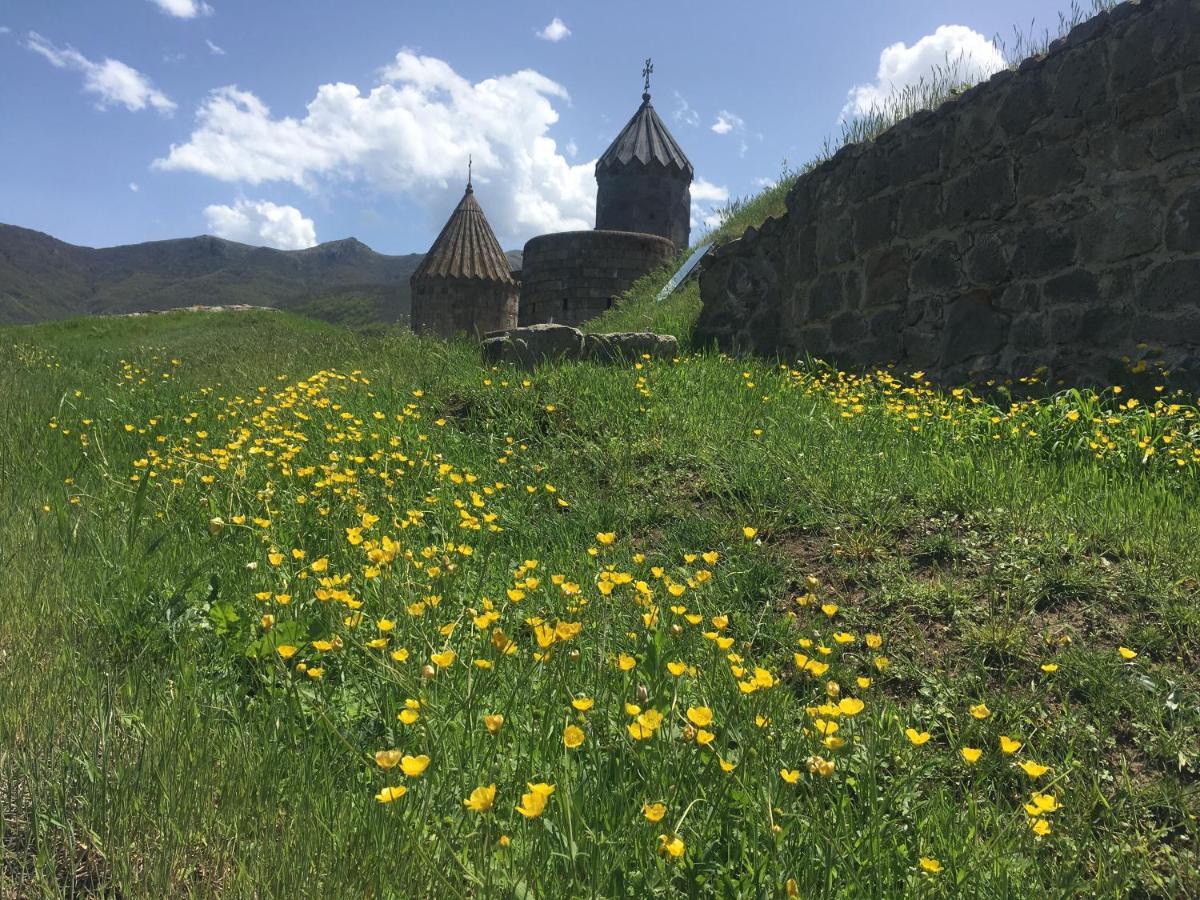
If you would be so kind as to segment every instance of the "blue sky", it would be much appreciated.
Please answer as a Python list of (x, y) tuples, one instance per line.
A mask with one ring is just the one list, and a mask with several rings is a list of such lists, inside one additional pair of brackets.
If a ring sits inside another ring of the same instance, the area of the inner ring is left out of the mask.
[(413, 2), (371, 0), (4, 0), (0, 16), (0, 221), (41, 230), (73, 243), (102, 246), (208, 233), (289, 248), (354, 236), (384, 253), (424, 251), (462, 192), (467, 154), (474, 153), (477, 195), (506, 249), (540, 232), (593, 225), (595, 185), (590, 166), (640, 104), (642, 60), (653, 56), (652, 101), (696, 166), (694, 218), (699, 227), (724, 197), (751, 193), (782, 167), (812, 157), (849, 103), (864, 103), (960, 49), (981, 69), (994, 62), (993, 34), (1010, 35), (1013, 24), (1055, 26), (1062, 0), (991, 2), (706, 2)]

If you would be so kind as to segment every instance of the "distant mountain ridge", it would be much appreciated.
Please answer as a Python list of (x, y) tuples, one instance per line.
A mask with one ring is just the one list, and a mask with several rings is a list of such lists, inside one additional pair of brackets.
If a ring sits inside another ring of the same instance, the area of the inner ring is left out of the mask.
[[(424, 254), (383, 255), (354, 238), (328, 242), (303, 250), (287, 251), (247, 245), (210, 235), (96, 249), (72, 245), (35, 230), (0, 223), (0, 324), (22, 324), (86, 314), (108, 314), (160, 310), (193, 305), (247, 304), (277, 307), (339, 322), (390, 322), (407, 318), (410, 306), (409, 278)], [(506, 254), (515, 269), (521, 266), (521, 253), (516, 251)]]

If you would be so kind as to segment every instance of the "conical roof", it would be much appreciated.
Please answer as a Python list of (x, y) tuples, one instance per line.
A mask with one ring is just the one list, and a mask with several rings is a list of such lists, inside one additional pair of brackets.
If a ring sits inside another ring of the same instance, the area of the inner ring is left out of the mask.
[(469, 181), (464, 195), (410, 280), (430, 278), (455, 278), (476, 279), (511, 284), (515, 284), (510, 265), (474, 195), (472, 186)]
[(621, 169), (635, 161), (646, 167), (656, 164), (668, 169), (672, 168), (692, 178), (693, 166), (651, 105), (649, 92), (643, 94), (643, 104), (596, 163), (596, 171)]

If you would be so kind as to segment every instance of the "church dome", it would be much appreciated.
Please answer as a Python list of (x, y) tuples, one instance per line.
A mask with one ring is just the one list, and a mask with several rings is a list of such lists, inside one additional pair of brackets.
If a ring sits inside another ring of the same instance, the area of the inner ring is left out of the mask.
[(411, 277), (412, 281), (436, 278), (475, 279), (515, 285), (509, 261), (502, 250), (474, 194), (472, 186), (469, 181), (465, 193), (428, 252)]
[(646, 168), (659, 167), (664, 170), (677, 172), (691, 181), (694, 168), (650, 103), (650, 93), (642, 94), (643, 103), (597, 162), (595, 171), (598, 176), (603, 172), (617, 172), (635, 163)]

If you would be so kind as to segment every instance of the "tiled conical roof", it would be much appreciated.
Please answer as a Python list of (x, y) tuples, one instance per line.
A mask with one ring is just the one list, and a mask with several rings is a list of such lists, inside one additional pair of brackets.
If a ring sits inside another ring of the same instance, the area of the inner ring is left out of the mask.
[(691, 178), (693, 173), (692, 165), (651, 105), (649, 92), (643, 94), (643, 104), (596, 163), (596, 171), (621, 169), (635, 161), (643, 166), (660, 165), (665, 168), (677, 170)]
[(430, 278), (456, 278), (477, 279), (515, 285), (510, 265), (474, 195), (472, 186), (469, 181), (464, 195), (410, 280)]

